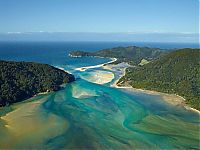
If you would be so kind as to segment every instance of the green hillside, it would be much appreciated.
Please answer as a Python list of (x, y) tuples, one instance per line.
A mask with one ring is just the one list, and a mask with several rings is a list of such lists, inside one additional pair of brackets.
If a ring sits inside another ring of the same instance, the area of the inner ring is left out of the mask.
[(63, 83), (67, 83), (73, 81), (74, 81), (74, 76), (54, 67), (50, 66), (50, 65), (34, 63), (30, 62), (18, 62), (4, 61), (0, 61), (0, 106), (3, 106), (11, 104), (29, 98), (38, 93), (43, 92), (55, 90), (58, 90), (61, 84)]
[(150, 61), (157, 58), (161, 55), (165, 53), (162, 49), (157, 48), (141, 47), (134, 46), (130, 46), (128, 47), (119, 47), (107, 49), (101, 50), (94, 52), (76, 51), (72, 51), (70, 54), (70, 56), (74, 57), (87, 56), (92, 56), (107, 57), (116, 58), (118, 59), (116, 63), (124, 62), (128, 62), (135, 65), (135, 64), (139, 64), (142, 59), (144, 59)]
[(184, 97), (189, 105), (195, 108), (200, 110), (200, 49), (179, 49), (181, 50), (174, 51), (157, 59), (157, 60), (151, 62), (143, 66), (135, 68), (136, 69), (130, 68), (126, 70), (126, 75), (119, 80), (118, 84), (129, 84), (135, 88), (139, 88), (169, 93), (174, 93)]

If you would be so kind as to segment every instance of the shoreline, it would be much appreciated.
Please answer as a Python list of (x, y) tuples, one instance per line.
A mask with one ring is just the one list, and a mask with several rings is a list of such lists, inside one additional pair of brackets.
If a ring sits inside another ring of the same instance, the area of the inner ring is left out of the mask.
[[(127, 66), (122, 69), (118, 69), (121, 71), (121, 76), (120, 74), (114, 82), (114, 83), (109, 86), (112, 87), (120, 89), (124, 89), (131, 92), (141, 92), (147, 94), (153, 95), (157, 95), (161, 97), (163, 100), (164, 101), (169, 104), (175, 106), (181, 106), (187, 110), (190, 111), (197, 113), (200, 115), (200, 111), (196, 109), (191, 107), (185, 103), (185, 99), (179, 95), (175, 94), (164, 93), (162, 92), (149, 90), (133, 88), (132, 86), (118, 86), (117, 83), (121, 77), (125, 76), (126, 72), (126, 69), (129, 67)], [(115, 64), (109, 64), (117, 61), (117, 58), (111, 58), (110, 57), (111, 61), (109, 61), (109, 62), (97, 65), (84, 67), (77, 68), (74, 70), (84, 71), (88, 69), (97, 68), (101, 68), (101, 67), (106, 70), (111, 70), (113, 71), (111, 66), (118, 66)], [(65, 68), (58, 68), (65, 71), (67, 71), (63, 69)], [(121, 62), (124, 63), (126, 62)]]
[[(123, 74), (118, 77), (118, 79), (116, 79), (116, 80), (111, 86), (116, 88), (120, 88), (119, 87), (117, 84), (117, 83), (121, 77), (125, 76), (127, 67), (126, 67), (122, 70)], [(127, 88), (128, 88), (128, 87), (127, 86)]]
[(175, 94), (170, 94), (156, 91), (141, 89), (134, 88), (131, 86), (118, 86), (117, 83), (121, 77), (125, 76), (126, 72), (125, 71), (127, 67), (125, 67), (125, 68), (120, 71), (122, 71), (122, 75), (117, 78), (116, 81), (110, 86), (112, 87), (120, 89), (124, 89), (131, 92), (141, 92), (147, 94), (154, 95), (158, 95), (166, 102), (171, 105), (176, 106), (181, 106), (185, 108), (186, 110), (194, 112), (199, 114), (200, 116), (200, 111), (196, 109), (191, 107), (185, 103), (185, 99), (179, 95)]
[(83, 71), (84, 71), (88, 69), (98, 68), (103, 67), (103, 66), (114, 62), (117, 61), (117, 58), (109, 58), (112, 60), (106, 63), (101, 64), (92, 66), (89, 66), (77, 68), (74, 70)]
[(167, 103), (174, 106), (181, 106), (185, 108), (183, 109), (197, 113), (200, 115), (200, 111), (196, 109), (191, 107), (185, 103), (185, 99), (179, 95), (175, 94), (170, 94), (157, 91), (147, 90), (143, 89), (139, 89), (131, 87), (122, 87), (116, 86), (116, 88), (123, 89), (124, 89), (131, 92), (136, 92), (148, 94), (153, 95), (157, 95), (159, 96)]
[(65, 72), (66, 73), (71, 74), (73, 73), (69, 71), (64, 69), (64, 68), (57, 66), (53, 66), (55, 67)]

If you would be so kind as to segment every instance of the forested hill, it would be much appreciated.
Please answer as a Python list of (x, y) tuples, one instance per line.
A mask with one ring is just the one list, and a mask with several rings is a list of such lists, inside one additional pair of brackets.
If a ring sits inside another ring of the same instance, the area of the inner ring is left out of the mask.
[(137, 67), (136, 69), (127, 69), (126, 75), (119, 80), (118, 85), (129, 84), (133, 87), (164, 92), (169, 93), (174, 93), (184, 97), (187, 103), (193, 107), (200, 110), (200, 53), (200, 49), (179, 49), (181, 50), (174, 51), (162, 57), (155, 61), (149, 63), (141, 67)]
[(58, 90), (60, 85), (64, 83), (68, 83), (75, 80), (74, 76), (52, 66), (45, 64), (41, 64), (29, 62), (18, 62), (4, 61), (0, 61), (0, 106), (4, 106), (10, 104), (27, 99), (38, 93), (43, 92), (49, 91)]
[(165, 51), (161, 49), (157, 48), (141, 47), (134, 46), (130, 46), (128, 47), (118, 47), (109, 49), (105, 49), (94, 52), (75, 51), (70, 52), (70, 54), (69, 55), (73, 57), (93, 56), (106, 57), (116, 58), (118, 59), (117, 63), (122, 62), (128, 62), (132, 64), (139, 64), (143, 58), (148, 61), (149, 61), (153, 60), (157, 58), (163, 54), (165, 53)]

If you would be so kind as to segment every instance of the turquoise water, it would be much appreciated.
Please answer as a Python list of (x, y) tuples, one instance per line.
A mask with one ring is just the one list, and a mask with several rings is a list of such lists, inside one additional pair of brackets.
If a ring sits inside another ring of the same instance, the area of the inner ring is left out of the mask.
[[(30, 55), (17, 50), (15, 55), (10, 56), (10, 60), (24, 60), (42, 62), (66, 69), (76, 75), (77, 81), (67, 85), (62, 90), (41, 95), (32, 98), (24, 102), (19, 103), (7, 108), (1, 108), (0, 129), (0, 149), (8, 148), (15, 149), (76, 149), (132, 149), (199, 149), (199, 130), (200, 126), (199, 115), (193, 112), (190, 112), (179, 106), (173, 106), (164, 102), (160, 96), (151, 95), (137, 92), (130, 92), (110, 87), (110, 83), (102, 84), (102, 85), (89, 82), (80, 77), (89, 76), (92, 78), (91, 72), (96, 71), (102, 71), (101, 68), (91, 69), (84, 72), (76, 71), (75, 68), (85, 66), (95, 65), (109, 61), (108, 59), (92, 58), (70, 58), (67, 56), (68, 50), (56, 51), (52, 49), (45, 52), (36, 52), (33, 56), (34, 49)], [(7, 59), (4, 54), (4, 59)], [(108, 72), (108, 70), (103, 70)]]

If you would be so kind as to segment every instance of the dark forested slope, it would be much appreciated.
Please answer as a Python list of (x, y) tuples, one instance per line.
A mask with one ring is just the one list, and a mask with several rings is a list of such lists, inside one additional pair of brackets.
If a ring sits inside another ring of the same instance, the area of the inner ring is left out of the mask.
[(146, 60), (150, 61), (154, 59), (159, 57), (161, 55), (165, 53), (162, 49), (156, 48), (140, 47), (134, 46), (131, 46), (127, 47), (119, 47), (107, 49), (101, 50), (94, 52), (75, 51), (72, 51), (70, 54), (70, 56), (74, 57), (87, 56), (92, 56), (107, 57), (116, 58), (118, 59), (117, 63), (122, 62), (129, 62), (133, 64), (139, 64), (142, 59), (146, 59)]
[(169, 93), (174, 93), (184, 97), (187, 103), (191, 105), (191, 106), (200, 110), (200, 49), (179, 49), (181, 50), (174, 51), (164, 56), (141, 67), (138, 67), (134, 69), (127, 68), (126, 75), (119, 80), (118, 85), (127, 83), (136, 88), (140, 88), (144, 89), (153, 90)]
[(18, 62), (4, 61), (0, 61), (0, 106), (3, 106), (29, 98), (34, 95), (38, 93), (43, 92), (55, 90), (59, 90), (59, 85), (70, 82), (75, 80), (73, 75), (67, 73), (61, 70), (51, 66), (50, 65), (34, 63), (30, 62)]

